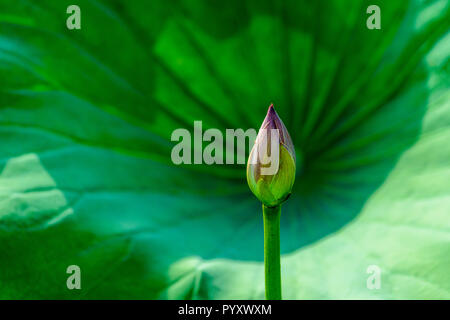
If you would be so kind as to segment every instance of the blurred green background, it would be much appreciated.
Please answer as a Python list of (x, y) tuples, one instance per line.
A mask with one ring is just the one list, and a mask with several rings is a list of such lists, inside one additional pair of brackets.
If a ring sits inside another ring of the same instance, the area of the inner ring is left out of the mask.
[[(250, 1), (1, 0), (0, 9), (0, 299), (260, 299), (264, 298), (262, 217), (260, 205), (247, 187), (244, 165), (174, 165), (170, 159), (172, 131), (179, 127), (192, 131), (194, 119), (203, 121), (203, 128), (259, 128), (271, 101), (293, 137), (299, 162), (293, 195), (282, 207), (281, 234), (283, 298), (294, 299), (450, 299), (450, 6), (447, 0)], [(366, 8), (374, 3), (381, 8), (381, 30), (366, 29)], [(66, 29), (67, 7), (75, 3), (81, 8), (81, 30)], [(68, 265), (80, 265), (82, 290), (67, 290)], [(367, 268), (373, 264), (381, 268), (381, 289), (367, 289)]]

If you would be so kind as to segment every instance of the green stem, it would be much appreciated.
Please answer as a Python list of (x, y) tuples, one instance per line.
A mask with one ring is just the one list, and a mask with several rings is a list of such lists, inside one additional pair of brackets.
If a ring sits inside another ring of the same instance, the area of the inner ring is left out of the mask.
[(265, 277), (265, 295), (267, 300), (281, 300), (281, 283), (280, 260), (280, 218), (281, 206), (269, 207), (263, 205), (264, 233), (264, 255)]

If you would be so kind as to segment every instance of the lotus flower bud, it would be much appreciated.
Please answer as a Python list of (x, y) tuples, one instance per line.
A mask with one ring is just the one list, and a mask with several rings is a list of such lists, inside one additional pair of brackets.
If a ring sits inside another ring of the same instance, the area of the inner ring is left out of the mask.
[(253, 147), (250, 153), (247, 168), (247, 181), (251, 190), (260, 201), (265, 205), (269, 207), (273, 207), (279, 205), (289, 197), (294, 183), (296, 170), (296, 162), (295, 149), (290, 136), (286, 128), (276, 112), (272, 104), (270, 105), (266, 116), (259, 131)]

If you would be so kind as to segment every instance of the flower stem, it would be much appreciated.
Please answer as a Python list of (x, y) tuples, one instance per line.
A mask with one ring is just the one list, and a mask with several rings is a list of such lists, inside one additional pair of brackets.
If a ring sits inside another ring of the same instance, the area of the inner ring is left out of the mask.
[(269, 207), (263, 205), (264, 233), (264, 255), (265, 277), (265, 295), (267, 300), (281, 300), (281, 283), (280, 260), (280, 218), (281, 206)]

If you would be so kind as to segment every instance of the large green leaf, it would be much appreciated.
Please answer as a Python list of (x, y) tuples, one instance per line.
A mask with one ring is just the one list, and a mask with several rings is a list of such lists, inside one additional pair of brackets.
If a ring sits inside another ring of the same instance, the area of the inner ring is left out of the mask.
[[(247, 188), (244, 165), (174, 165), (170, 159), (172, 130), (182, 127), (193, 130), (193, 120), (203, 120), (203, 128), (258, 128), (270, 102), (274, 102), (295, 143), (299, 166), (292, 196), (282, 208), (281, 236), (283, 296), (289, 299), (450, 298), (450, 68), (449, 1), (423, 1), (195, 1), (77, 1), (82, 13), (82, 30), (66, 29), (66, 9), (72, 0), (6, 0), (0, 6), (0, 298), (86, 298), (251, 299), (264, 297), (262, 219), (261, 206)], [(66, 268), (74, 263), (82, 269), (82, 290), (66, 289)], [(366, 29), (366, 7), (377, 3), (381, 9), (382, 30)], [(381, 268), (381, 289), (369, 290), (366, 284), (370, 264)]]

